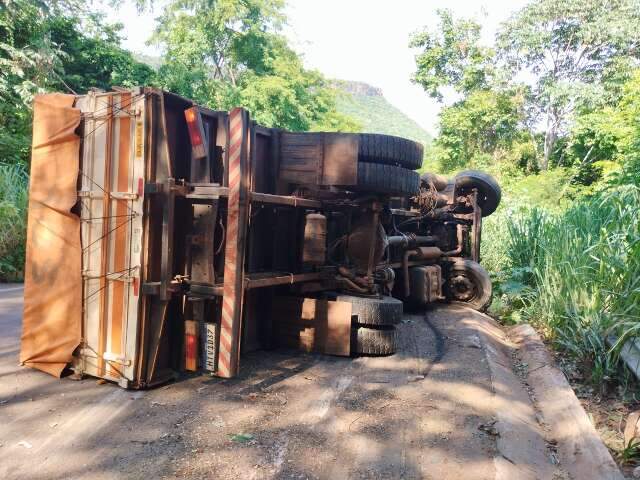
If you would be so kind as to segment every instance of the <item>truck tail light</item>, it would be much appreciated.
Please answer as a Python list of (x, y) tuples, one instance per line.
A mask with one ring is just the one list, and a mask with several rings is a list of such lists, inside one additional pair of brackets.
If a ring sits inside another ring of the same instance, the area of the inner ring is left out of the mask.
[(197, 371), (198, 340), (198, 333), (197, 322), (189, 320), (185, 321), (185, 369), (189, 371)]
[(185, 116), (188, 128), (194, 158), (202, 158), (207, 156), (207, 148), (203, 125), (200, 113), (198, 111), (197, 107), (192, 107), (185, 110)]

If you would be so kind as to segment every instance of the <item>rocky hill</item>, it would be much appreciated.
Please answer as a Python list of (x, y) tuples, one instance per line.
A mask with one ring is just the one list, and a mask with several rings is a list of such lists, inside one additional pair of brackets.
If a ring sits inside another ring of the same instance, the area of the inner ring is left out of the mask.
[(374, 87), (363, 82), (336, 80), (332, 83), (342, 94), (338, 95), (337, 104), (339, 111), (356, 119), (362, 126), (362, 132), (379, 133), (399, 136), (422, 142), (426, 146), (431, 142), (432, 136), (414, 121), (385, 99), (381, 89)]

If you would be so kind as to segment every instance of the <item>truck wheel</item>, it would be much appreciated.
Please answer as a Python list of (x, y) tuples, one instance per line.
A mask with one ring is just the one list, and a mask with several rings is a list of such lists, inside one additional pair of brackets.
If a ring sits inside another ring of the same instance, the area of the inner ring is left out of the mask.
[(449, 268), (448, 277), (444, 286), (445, 295), (448, 300), (463, 303), (478, 311), (484, 311), (490, 305), (492, 296), (492, 286), (490, 278), (485, 269), (479, 263), (465, 259), (456, 259)]
[(434, 189), (439, 192), (445, 190), (449, 182), (447, 178), (441, 175), (429, 172), (426, 172), (421, 175), (421, 184), (424, 186), (433, 186)]
[(416, 195), (419, 189), (420, 178), (418, 173), (407, 169), (391, 165), (362, 162), (358, 162), (357, 173), (357, 186), (346, 188), (364, 192), (377, 193), (404, 196), (411, 196)]
[(420, 143), (400, 137), (380, 134), (359, 134), (359, 145), (358, 160), (370, 163), (396, 165), (407, 169), (414, 170), (418, 169), (422, 166), (423, 158), (423, 147)]
[(390, 326), (377, 329), (363, 327), (357, 328), (355, 333), (356, 339), (356, 346), (355, 350), (357, 354), (374, 355), (390, 355), (395, 353), (397, 349), (397, 335), (395, 327)]
[(360, 325), (369, 326), (367, 325), (384, 326), (395, 325), (401, 321), (403, 310), (403, 302), (397, 299), (389, 296), (383, 296), (380, 298), (371, 298), (348, 295), (340, 295), (335, 299), (339, 301), (350, 302), (352, 305), (352, 316), (357, 316), (356, 323)]
[(473, 170), (469, 170), (458, 173), (455, 178), (455, 186), (456, 192), (460, 192), (464, 193), (469, 191), (474, 188), (478, 190), (478, 199), (479, 205), (482, 210), (482, 217), (491, 215), (497, 208), (500, 202), (501, 196), (501, 189), (499, 185), (492, 176), (480, 171)]

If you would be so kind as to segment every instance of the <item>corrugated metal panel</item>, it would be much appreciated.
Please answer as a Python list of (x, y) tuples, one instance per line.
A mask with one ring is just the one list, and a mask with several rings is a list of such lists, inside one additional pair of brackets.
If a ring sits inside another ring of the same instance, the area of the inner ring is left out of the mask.
[(145, 124), (145, 94), (139, 88), (134, 90), (103, 93), (91, 93), (78, 99), (77, 106), (82, 110), (84, 133), (81, 166), (81, 234), (83, 250), (83, 342), (80, 358), (73, 364), (77, 371), (123, 383), (134, 381), (140, 302), (139, 293), (143, 228), (142, 219), (145, 176), (144, 154)]

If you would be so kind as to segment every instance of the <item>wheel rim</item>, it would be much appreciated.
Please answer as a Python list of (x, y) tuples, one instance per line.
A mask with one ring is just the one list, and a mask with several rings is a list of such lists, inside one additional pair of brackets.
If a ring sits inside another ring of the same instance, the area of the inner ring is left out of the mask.
[(461, 273), (458, 273), (449, 280), (449, 288), (453, 300), (464, 302), (469, 302), (475, 299), (477, 295), (476, 287), (471, 278), (466, 275)]

